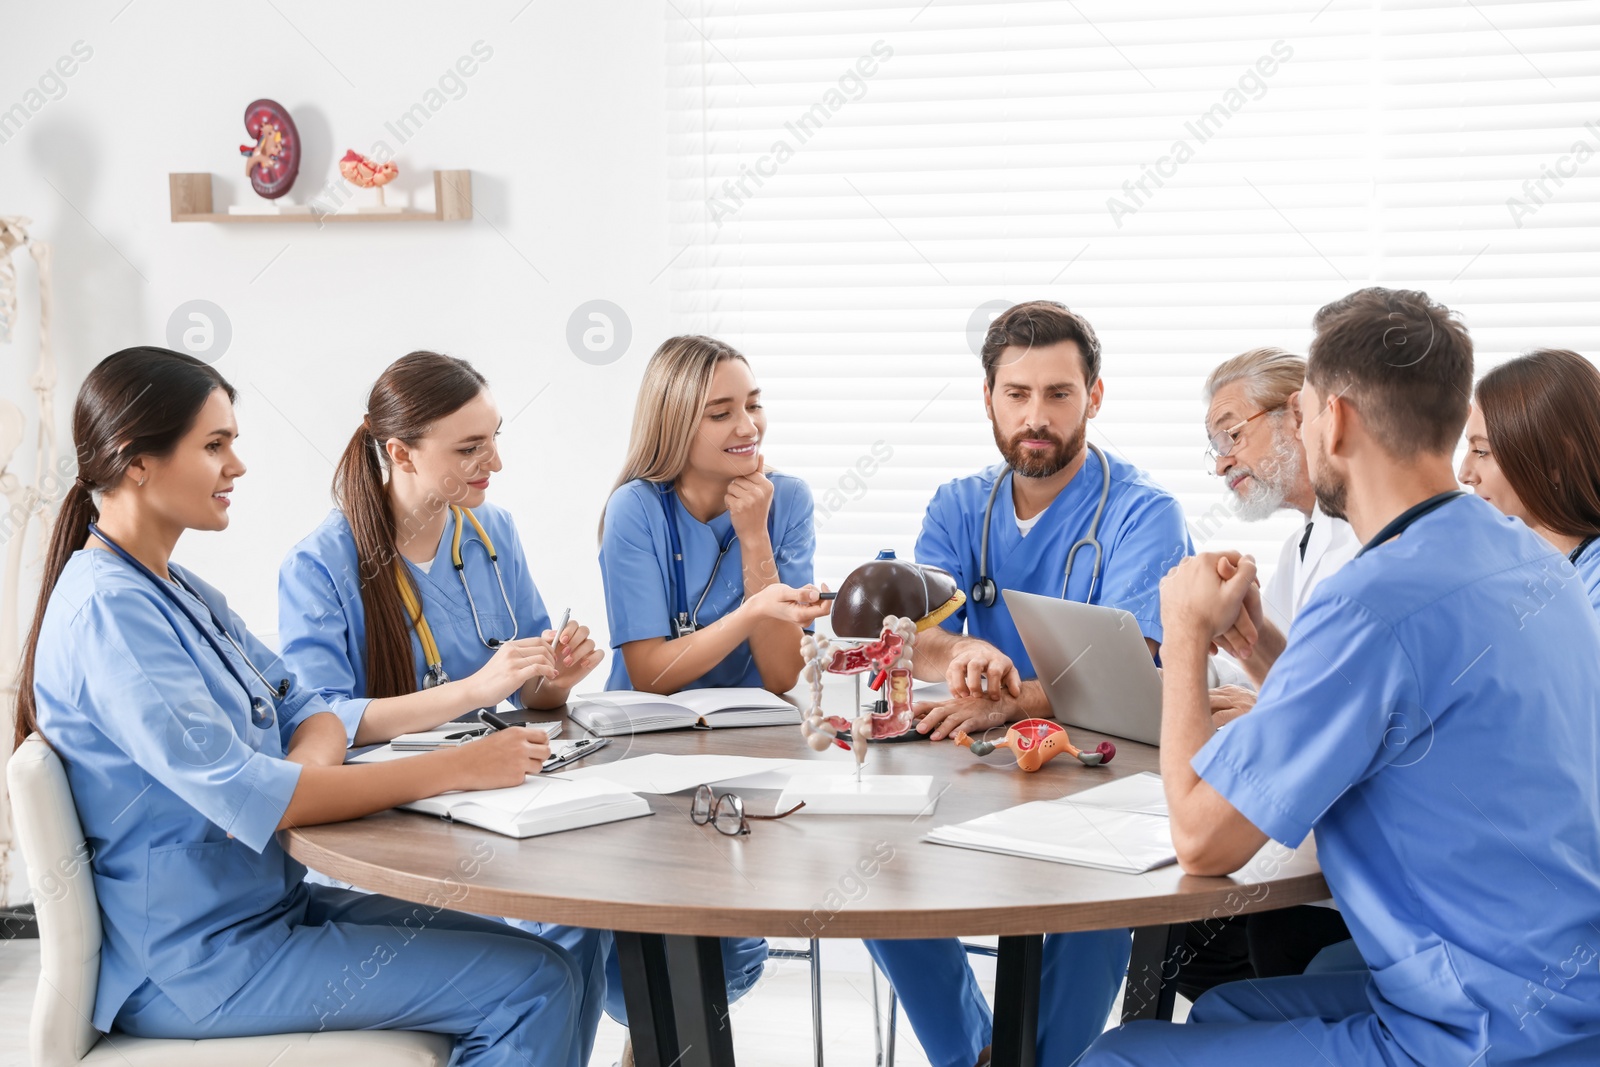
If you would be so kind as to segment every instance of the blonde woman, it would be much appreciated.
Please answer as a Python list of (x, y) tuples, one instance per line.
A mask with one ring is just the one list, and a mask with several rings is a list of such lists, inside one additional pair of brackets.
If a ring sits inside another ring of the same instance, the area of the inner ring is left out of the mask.
[[(814, 550), (813, 499), (802, 479), (765, 470), (761, 447), (767, 424), (759, 389), (746, 359), (729, 345), (703, 336), (667, 339), (651, 357), (640, 388), (626, 461), (602, 522), (600, 558), (614, 659), (608, 688), (669, 693), (688, 688), (758, 686), (780, 693), (794, 687), (801, 669), (801, 629), (828, 611), (811, 582)], [(730, 1002), (748, 990), (760, 976), (768, 950), (765, 939), (731, 938), (722, 941)], [(607, 1013), (626, 1021), (614, 952), (608, 962)]]
[(607, 688), (669, 693), (688, 688), (758, 686), (782, 694), (799, 679), (801, 628), (828, 612), (811, 583), (815, 540), (812, 496), (803, 479), (765, 470), (761, 446), (767, 423), (759, 389), (746, 359), (729, 345), (704, 336), (671, 337), (653, 354), (641, 384), (625, 467), (608, 502), (602, 527), (600, 556), (614, 661)]

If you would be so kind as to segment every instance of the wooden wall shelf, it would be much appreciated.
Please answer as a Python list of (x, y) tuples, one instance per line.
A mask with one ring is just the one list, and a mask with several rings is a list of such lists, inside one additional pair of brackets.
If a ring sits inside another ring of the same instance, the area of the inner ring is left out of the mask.
[(385, 213), (359, 213), (353, 210), (326, 214), (308, 213), (256, 215), (213, 211), (212, 175), (208, 173), (169, 173), (171, 220), (175, 222), (246, 223), (275, 223), (430, 222), (471, 220), (473, 214), (471, 196), (471, 170), (435, 170), (433, 176), (436, 210), (429, 212), (410, 209)]

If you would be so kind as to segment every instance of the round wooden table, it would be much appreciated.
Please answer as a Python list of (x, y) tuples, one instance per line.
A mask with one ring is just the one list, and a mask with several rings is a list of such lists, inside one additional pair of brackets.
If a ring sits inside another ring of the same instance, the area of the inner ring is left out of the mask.
[[(1159, 768), (1156, 748), (1118, 739), (1118, 755), (1108, 766), (1091, 768), (1061, 756), (1033, 775), (1018, 770), (1005, 749), (981, 760), (948, 741), (873, 745), (866, 773), (932, 775), (937, 801), (932, 811), (916, 816), (841, 816), (800, 813), (776, 822), (752, 821), (750, 834), (732, 838), (689, 820), (690, 793), (650, 797), (652, 816), (521, 841), (428, 816), (392, 811), (349, 822), (284, 831), (284, 847), (306, 866), (362, 888), (430, 906), (616, 931), (636, 1057), (641, 1067), (733, 1063), (718, 936), (875, 938), (1000, 935), (993, 1060), (996, 1067), (1033, 1063), (1043, 933), (1132, 926), (1137, 931), (1123, 1018), (1170, 1017), (1176, 938), (1167, 925), (1321, 901), (1329, 895), (1309, 840), (1294, 852), (1270, 842), (1244, 869), (1227, 878), (1188, 876), (1175, 865), (1135, 876), (935, 845), (922, 840), (928, 829), (1030, 801), (1058, 798), (1125, 775)], [(850, 762), (847, 752), (811, 753), (795, 726), (665, 732), (618, 739), (578, 767), (649, 753), (745, 755)], [(752, 814), (771, 813), (778, 792), (740, 789)], [(1091, 749), (1102, 736), (1074, 729), (1074, 743)], [(570, 722), (564, 737), (584, 736)]]

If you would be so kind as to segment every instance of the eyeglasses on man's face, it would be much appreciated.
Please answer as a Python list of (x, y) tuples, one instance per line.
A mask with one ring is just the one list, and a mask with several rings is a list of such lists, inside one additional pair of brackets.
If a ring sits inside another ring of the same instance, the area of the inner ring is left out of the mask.
[(1217, 460), (1231, 455), (1243, 434), (1244, 429), (1252, 422), (1268, 414), (1283, 409), (1283, 404), (1262, 410), (1229, 427), (1220, 430), (1209, 437), (1206, 458), (1213, 466)]
[(768, 816), (748, 815), (745, 811), (742, 798), (732, 793), (715, 794), (709, 785), (700, 785), (694, 794), (690, 814), (692, 821), (699, 826), (709, 824), (719, 832), (728, 836), (737, 836), (750, 833), (749, 820), (771, 821), (781, 819), (796, 812), (805, 806), (804, 800), (787, 811)]

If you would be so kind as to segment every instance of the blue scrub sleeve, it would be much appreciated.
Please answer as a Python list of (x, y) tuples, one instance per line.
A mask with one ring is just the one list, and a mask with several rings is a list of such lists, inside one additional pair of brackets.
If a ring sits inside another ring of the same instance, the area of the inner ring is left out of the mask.
[(659, 509), (659, 504), (645, 496), (633, 482), (618, 489), (608, 501), (599, 559), (602, 573), (611, 648), (616, 649), (631, 641), (671, 636), (668, 549), (664, 536), (654, 532), (646, 505)]
[(1388, 762), (1403, 758), (1411, 743), (1429, 744), (1431, 738), (1419, 700), (1420, 686), (1414, 669), (1390, 626), (1350, 598), (1316, 595), (1297, 618), (1285, 652), (1274, 665), (1252, 711), (1216, 733), (1192, 760), (1193, 769), (1256, 827), (1288, 847), (1297, 847), (1326, 811), (1349, 789)]
[[(301, 766), (258, 752), (240, 737), (234, 718), (248, 722), (242, 690), (236, 698), (241, 708), (232, 715), (219, 706), (197, 661), (177, 637), (172, 619), (158, 606), (158, 592), (110, 588), (95, 591), (79, 612), (87, 632), (82, 706), (117, 710), (94, 723), (107, 739), (142, 770), (220, 828), (260, 854), (275, 833), (298, 782)], [(219, 666), (228, 687), (238, 684)]]
[[(781, 532), (773, 550), (780, 582), (791, 587), (798, 588), (814, 581), (815, 532), (813, 499), (809, 486), (797, 479), (785, 479), (784, 485), (793, 486), (783, 509)], [(773, 508), (778, 508), (776, 493)]]
[[(1128, 611), (1137, 621), (1143, 635), (1159, 644), (1164, 639), (1160, 616), (1159, 583), (1170, 569), (1194, 552), (1180, 505), (1170, 496), (1153, 494), (1147, 502), (1130, 510), (1114, 535), (1108, 538), (1103, 534), (1105, 558), (1099, 584), (1098, 603)], [(1079, 552), (1078, 559), (1084, 563), (1090, 562), (1092, 550), (1086, 547)]]
[(297, 551), (284, 560), (279, 572), (279, 633), (284, 661), (293, 665), (295, 675), (337, 715), (344, 725), (348, 743), (352, 743), (370, 698), (356, 695), (359, 687), (364, 689), (350, 656), (350, 621), (333, 577), (319, 559)]
[[(937, 567), (946, 571), (955, 578), (958, 588), (969, 596), (977, 574), (968, 574), (963, 564), (969, 552), (957, 548), (956, 536), (965, 530), (963, 518), (954, 500), (955, 489), (953, 483), (940, 487), (927, 509), (914, 551), (915, 561), (919, 564)], [(954, 634), (964, 633), (968, 605), (964, 604), (941, 623), (941, 627)], [(971, 554), (976, 558), (975, 548)]]

